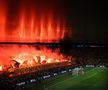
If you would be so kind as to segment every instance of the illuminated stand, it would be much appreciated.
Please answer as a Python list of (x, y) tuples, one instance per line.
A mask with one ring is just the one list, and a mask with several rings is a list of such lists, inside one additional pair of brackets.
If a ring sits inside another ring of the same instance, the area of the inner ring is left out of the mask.
[[(45, 72), (47, 70), (63, 68), (67, 67), (71, 67), (73, 63), (69, 57), (69, 59), (64, 56), (66, 55), (61, 54), (58, 50), (53, 48), (53, 50), (45, 47), (43, 46), (37, 49), (37, 48), (31, 45), (11, 45), (13, 44), (9, 45), (5, 44), (6, 45), (2, 44), (4, 45), (0, 48), (1, 50), (1, 54), (0, 59), (1, 57), (4, 61), (2, 62), (8, 65), (1, 65), (0, 67), (0, 71), (3, 73), (7, 73), (9, 77), (14, 77), (22, 75), (24, 75), (37, 72)], [(5, 61), (7, 62), (4, 62)], [(8, 62), (10, 63), (7, 63)]]
[(13, 73), (9, 75), (13, 77), (15, 76), (27, 74), (35, 72), (43, 71), (55, 68), (59, 68), (63, 67), (70, 66), (69, 63), (70, 62), (65, 61), (64, 62), (56, 63), (47, 64), (39, 65), (33, 67), (29, 67), (25, 68), (16, 69), (12, 72), (10, 73)]

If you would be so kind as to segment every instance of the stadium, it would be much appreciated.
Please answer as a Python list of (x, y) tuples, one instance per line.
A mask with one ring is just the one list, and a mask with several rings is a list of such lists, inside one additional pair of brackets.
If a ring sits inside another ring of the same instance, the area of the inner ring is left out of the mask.
[[(102, 32), (102, 29), (105, 33), (107, 31), (103, 22), (105, 23), (105, 16), (101, 16), (100, 11), (96, 9), (101, 8), (93, 2), (85, 2), (78, 0), (74, 1), (58, 0), (27, 0), (0, 0), (0, 88), (4, 90), (107, 90), (108, 86), (108, 43), (107, 34)], [(90, 5), (93, 4), (93, 7)], [(97, 14), (95, 11), (97, 10)], [(102, 1), (101, 4), (102, 6)]]
[[(106, 54), (108, 50), (107, 49), (108, 47), (104, 46), (105, 47), (99, 45), (95, 47), (91, 47), (93, 46), (89, 44), (88, 43), (85, 48), (84, 44), (83, 47), (79, 47), (79, 45), (72, 45), (70, 48), (68, 45), (68, 49), (63, 47), (67, 45), (49, 44), (50, 49), (53, 48), (53, 49), (56, 48), (62, 49), (61, 50), (62, 55), (65, 55), (64, 58), (57, 59), (61, 61), (54, 61), (54, 59), (52, 57), (53, 61), (52, 62), (48, 63), (46, 58), (45, 61), (39, 59), (38, 62), (34, 62), (32, 63), (36, 65), (31, 66), (26, 65), (31, 63), (24, 63), (23, 62), (24, 66), (20, 65), (19, 61), (16, 60), (18, 59), (11, 59), (12, 61), (12, 66), (6, 67), (8, 68), (2, 66), (2, 68), (0, 72), (1, 82), (0, 82), (1, 87), (5, 88), (6, 90), (10, 89), (23, 90), (56, 90), (54, 89), (61, 90), (77, 90), (81, 89), (81, 90), (85, 89), (86, 90), (90, 89), (97, 90), (97, 89), (102, 90), (107, 90), (107, 83), (108, 79), (107, 77), (108, 67), (107, 69), (108, 65), (107, 58), (108, 60), (107, 54)], [(54, 51), (50, 53), (52, 54), (55, 53)], [(23, 45), (22, 43), (20, 47), (24, 46)], [(6, 44), (6, 47), (10, 47)], [(29, 46), (33, 46), (33, 44), (31, 45), (27, 45)], [(49, 53), (46, 50), (47, 54)], [(80, 46), (82, 46), (81, 43)], [(45, 47), (44, 51), (46, 49)], [(72, 50), (69, 49), (72, 48)], [(27, 50), (28, 46), (26, 49)], [(6, 85), (7, 87), (4, 86)]]

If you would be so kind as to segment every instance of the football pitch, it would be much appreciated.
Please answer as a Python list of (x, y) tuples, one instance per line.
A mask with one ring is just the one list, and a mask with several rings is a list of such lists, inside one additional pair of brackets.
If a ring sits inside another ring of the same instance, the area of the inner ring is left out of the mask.
[(38, 85), (36, 84), (32, 84), (27, 86), (26, 89), (33, 90), (108, 90), (108, 68), (103, 68), (98, 67), (94, 68), (85, 68), (84, 71), (85, 72), (84, 75), (80, 75), (76, 76), (75, 74), (73, 77), (72, 73), (68, 73), (61, 75), (56, 76), (45, 80), (42, 80)]

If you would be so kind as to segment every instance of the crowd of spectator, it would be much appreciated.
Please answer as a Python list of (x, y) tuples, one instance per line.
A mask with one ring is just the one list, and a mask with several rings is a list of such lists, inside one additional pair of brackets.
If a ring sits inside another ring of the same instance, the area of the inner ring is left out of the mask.
[(75, 62), (76, 60), (76, 64), (86, 65), (89, 64), (90, 65), (91, 64), (96, 66), (105, 65), (103, 66), (108, 66), (108, 48), (100, 47), (102, 48), (96, 47), (73, 47), (75, 48), (70, 48), (66, 50), (65, 48), (65, 50), (61, 49), (64, 51), (61, 51), (67, 55), (67, 56), (71, 56), (76, 59)]

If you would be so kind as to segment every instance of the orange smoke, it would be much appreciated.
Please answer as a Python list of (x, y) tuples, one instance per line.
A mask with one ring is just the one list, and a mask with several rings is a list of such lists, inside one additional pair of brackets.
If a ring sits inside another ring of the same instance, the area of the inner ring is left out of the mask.
[(38, 8), (32, 6), (28, 7), (28, 4), (27, 6), (25, 1), (24, 4), (20, 5), (17, 11), (14, 11), (14, 7), (12, 7), (12, 11), (10, 8), (9, 11), (5, 1), (7, 0), (2, 0), (5, 2), (0, 1), (0, 42), (49, 42), (47, 43), (53, 42), (58, 43), (59, 41), (64, 39), (67, 34), (66, 31), (67, 30), (65, 21), (60, 17), (54, 14), (55, 13), (51, 10), (47, 10), (43, 8), (38, 10)]

